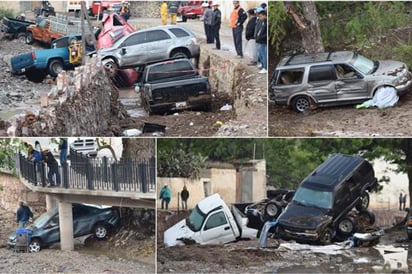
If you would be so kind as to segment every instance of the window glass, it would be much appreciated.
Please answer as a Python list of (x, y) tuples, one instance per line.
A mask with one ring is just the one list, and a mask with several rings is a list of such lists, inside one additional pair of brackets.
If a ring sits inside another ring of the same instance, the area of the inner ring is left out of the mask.
[(356, 55), (353, 62), (353, 66), (363, 73), (366, 74), (372, 73), (374, 68), (374, 61), (371, 60), (363, 56), (358, 54), (359, 55)]
[(333, 65), (316, 65), (318, 66), (312, 66), (310, 69), (308, 82), (324, 81), (329, 81), (336, 80), (336, 74)]
[(169, 30), (177, 37), (185, 37), (190, 36), (189, 33), (182, 29), (178, 28), (170, 28)]
[(315, 190), (303, 187), (299, 187), (296, 192), (294, 196), (293, 201), (297, 201), (296, 202), (305, 206), (312, 206), (329, 209), (332, 208), (333, 199), (332, 192)]
[(146, 81), (150, 82), (179, 77), (190, 75), (197, 75), (197, 71), (194, 70), (189, 62), (185, 60), (186, 61), (173, 61), (162, 63), (163, 64), (153, 66), (150, 70), (148, 70), (149, 73)]
[(152, 30), (147, 32), (147, 42), (159, 41), (163, 40), (170, 39), (170, 37), (165, 31), (161, 30)]
[(133, 35), (131, 35), (123, 42), (122, 46), (131, 46), (141, 44), (145, 42), (145, 32), (141, 32), (143, 33), (137, 33)]
[(280, 85), (288, 85), (301, 84), (303, 80), (304, 70), (303, 68), (299, 68), (297, 69), (292, 69), (288, 70), (280, 71), (277, 84)]
[(192, 211), (188, 218), (186, 220), (186, 224), (191, 230), (195, 232), (200, 230), (201, 227), (205, 218), (206, 217), (204, 213), (203, 214), (197, 206)]
[(219, 212), (214, 214), (209, 217), (205, 226), (204, 230), (206, 230), (221, 226), (227, 224), (227, 221), (225, 216), (223, 212), (221, 211)]

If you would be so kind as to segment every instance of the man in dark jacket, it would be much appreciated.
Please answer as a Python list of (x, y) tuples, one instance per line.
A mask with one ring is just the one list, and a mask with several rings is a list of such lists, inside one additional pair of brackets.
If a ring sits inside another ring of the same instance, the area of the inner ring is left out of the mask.
[(60, 156), (60, 162), (62, 165), (66, 163), (67, 159), (68, 144), (67, 139), (68, 138), (60, 138), (59, 146)]
[(258, 58), (262, 63), (262, 69), (258, 72), (262, 74), (267, 73), (267, 13), (264, 9), (259, 7), (257, 10), (257, 15), (258, 13), (259, 20), (256, 27), (257, 29), (255, 38), (257, 47), (258, 54)]
[(218, 51), (221, 47), (220, 40), (220, 35), (219, 33), (221, 25), (221, 12), (219, 9), (219, 4), (215, 3), (214, 5), (213, 3), (213, 15), (212, 22), (214, 39), (216, 44), (216, 49), (218, 49)]
[[(46, 162), (49, 169), (48, 174), (49, 186), (52, 187), (57, 186), (55, 185), (60, 186), (61, 183), (59, 169), (58, 163), (51, 152), (47, 150), (43, 154), (43, 158), (45, 162)], [(53, 178), (54, 174), (56, 177), (56, 185), (54, 182)]]
[(248, 13), (248, 22), (246, 26), (245, 37), (247, 41), (246, 44), (245, 48), (247, 47), (250, 51), (252, 53), (251, 60), (252, 58), (251, 63), (247, 64), (250, 65), (257, 65), (257, 51), (256, 47), (255, 34), (256, 24), (258, 20), (256, 16), (255, 11), (254, 9), (249, 9), (247, 13)]
[(243, 8), (240, 7), (239, 1), (233, 1), (234, 8), (232, 11), (230, 19), (234, 43), (237, 54), (237, 58), (243, 58), (242, 39), (243, 28), (243, 24), (247, 18), (246, 12), (245, 12)]
[(25, 227), (28, 225), (30, 217), (31, 218), (33, 218), (33, 214), (28, 206), (24, 204), (25, 203), (21, 201), (19, 204), (19, 207), (16, 213), (16, 221), (19, 225), (19, 227)]
[(204, 27), (206, 36), (206, 40), (207, 44), (212, 44), (214, 43), (213, 24), (212, 25), (213, 19), (213, 11), (209, 5), (208, 3), (203, 3), (202, 6), (204, 8), (203, 17)]
[(186, 184), (183, 188), (183, 189), (181, 193), (182, 204), (182, 208), (183, 210), (187, 210), (187, 201), (189, 197), (189, 191), (187, 189)]
[(177, 13), (180, 5), (180, 1), (169, 1), (168, 4), (168, 13), (170, 17), (170, 24), (175, 25), (176, 23)]

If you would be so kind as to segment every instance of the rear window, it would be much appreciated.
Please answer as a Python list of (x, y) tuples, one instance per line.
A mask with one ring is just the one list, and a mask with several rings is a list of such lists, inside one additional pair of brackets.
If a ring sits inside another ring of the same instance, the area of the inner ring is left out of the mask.
[(154, 66), (148, 70), (149, 73), (147, 77), (147, 81), (150, 82), (174, 78), (191, 75), (197, 75), (197, 71), (193, 69), (190, 63), (186, 61), (175, 62), (174, 60), (169, 62), (163, 63), (159, 65)]
[(184, 30), (179, 28), (173, 28), (169, 29), (170, 31), (171, 32), (177, 37), (186, 37), (190, 36), (190, 34)]
[(281, 71), (278, 73), (279, 75), (277, 82), (278, 85), (290, 85), (301, 84), (303, 79), (304, 71), (304, 69), (302, 68), (297, 68), (299, 69), (294, 69)]
[(312, 66), (310, 69), (309, 77), (308, 81), (310, 82), (323, 81), (329, 81), (336, 80), (336, 75), (335, 70), (333, 65), (320, 65), (316, 66)]

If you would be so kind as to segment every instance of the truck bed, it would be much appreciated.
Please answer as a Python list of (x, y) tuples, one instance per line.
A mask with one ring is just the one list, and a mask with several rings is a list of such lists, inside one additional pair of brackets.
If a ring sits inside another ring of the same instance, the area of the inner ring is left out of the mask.
[(2, 21), (2, 25), (0, 27), (1, 31), (7, 33), (12, 34), (25, 33), (26, 29), (27, 26), (36, 24), (35, 23), (35, 22), (23, 20), (20, 20), (8, 17), (4, 17)]

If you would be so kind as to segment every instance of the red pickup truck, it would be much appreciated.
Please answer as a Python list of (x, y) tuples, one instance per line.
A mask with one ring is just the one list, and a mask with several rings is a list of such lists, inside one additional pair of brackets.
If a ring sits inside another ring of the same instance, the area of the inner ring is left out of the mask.
[(103, 16), (103, 14), (106, 10), (107, 11), (111, 10), (112, 6), (121, 6), (122, 2), (123, 1), (115, 0), (107, 0), (103, 1), (93, 1), (91, 5), (89, 10), (91, 16), (95, 16), (99, 15), (100, 20)]
[(205, 3), (209, 3), (210, 7), (212, 5), (212, 1), (189, 1), (182, 3), (178, 10), (178, 14), (177, 15), (181, 18), (183, 22), (186, 22), (188, 18), (190, 19), (194, 19), (199, 18), (204, 15), (203, 14), (204, 10), (203, 11), (202, 4)]

